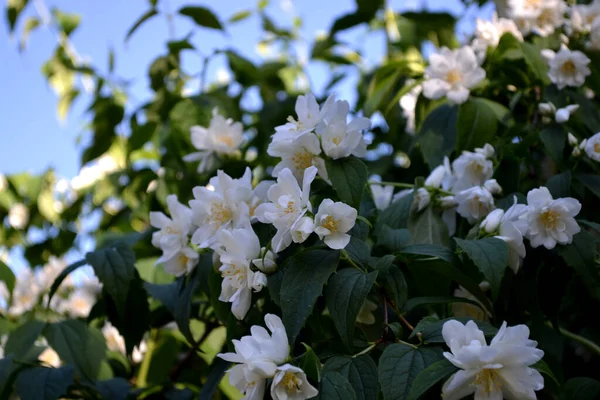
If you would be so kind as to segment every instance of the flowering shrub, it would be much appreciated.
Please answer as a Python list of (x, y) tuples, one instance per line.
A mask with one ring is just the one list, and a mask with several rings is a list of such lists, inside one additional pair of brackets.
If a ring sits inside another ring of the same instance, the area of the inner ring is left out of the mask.
[[(62, 40), (46, 71), (51, 83), (65, 72), (94, 82), (90, 124), (93, 134), (82, 156), (83, 172), (72, 181), (56, 180), (52, 171), (38, 177), (21, 173), (0, 180), (0, 210), (5, 220), (0, 236), (6, 248), (21, 247), (31, 268), (15, 274), (2, 262), (0, 398), (171, 399), (438, 399), (599, 399), (600, 331), (595, 321), (600, 299), (600, 273), (597, 254), (600, 231), (600, 109), (596, 94), (600, 89), (600, 3), (569, 5), (561, 0), (499, 2), (492, 21), (477, 20), (473, 37), (459, 42), (453, 33), (456, 20), (447, 13), (385, 11), (381, 1), (357, 1), (355, 11), (336, 20), (327, 35), (316, 40), (309, 62), (327, 62), (333, 74), (323, 93), (301, 85), (309, 74), (308, 61), (292, 55), (300, 47), (299, 24), (280, 28), (269, 18), (267, 2), (230, 18), (230, 24), (258, 15), (266, 32), (263, 44), (283, 49), (280, 58), (258, 64), (227, 48), (204, 58), (204, 71), (213, 57), (223, 57), (235, 79), (230, 82), (200, 83), (200, 93), (190, 97), (184, 89), (189, 81), (180, 53), (195, 49), (190, 37), (167, 43), (168, 53), (157, 58), (148, 70), (153, 99), (133, 111), (118, 80), (80, 62), (66, 46), (79, 19), (56, 9), (52, 14)], [(367, 24), (387, 40), (385, 61), (369, 64), (339, 39), (347, 28)], [(221, 20), (204, 6), (185, 6), (176, 13), (204, 29), (224, 30)], [(340, 79), (350, 72), (359, 75), (354, 105), (334, 94)], [(56, 258), (81, 247), (93, 240), (97, 249), (68, 265)], [(153, 0), (150, 10), (129, 30), (128, 39), (140, 25), (165, 12)], [(28, 2), (12, 2), (7, 6), (11, 30)], [(76, 82), (56, 90), (62, 102), (75, 96)], [(437, 47), (427, 58), (422, 53), (426, 39)], [(28, 235), (34, 230), (45, 239), (31, 245)], [(100, 222), (85, 231), (77, 227), (93, 218)], [(251, 107), (245, 99), (248, 93), (259, 98)]]

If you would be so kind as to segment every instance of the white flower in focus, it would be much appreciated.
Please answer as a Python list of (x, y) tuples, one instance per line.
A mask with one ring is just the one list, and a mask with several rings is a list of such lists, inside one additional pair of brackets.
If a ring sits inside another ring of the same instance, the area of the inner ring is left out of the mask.
[(250, 169), (246, 168), (244, 175), (239, 179), (234, 179), (221, 170), (217, 171), (217, 175), (209, 180), (210, 187), (197, 187), (193, 188), (194, 199), (189, 202), (192, 212), (192, 221), (197, 227), (190, 241), (201, 248), (211, 247), (219, 230), (245, 227), (250, 220), (250, 210), (248, 205), (252, 201), (254, 194), (252, 187)]
[(319, 174), (324, 180), (328, 180), (328, 175), (323, 158), (319, 157), (321, 150), (319, 139), (314, 133), (309, 132), (301, 135), (291, 141), (273, 141), (268, 149), (268, 154), (273, 157), (279, 157), (283, 159), (273, 168), (272, 176), (277, 177), (282, 170), (286, 168), (290, 169), (298, 181), (301, 181), (305, 170), (311, 166), (317, 167)]
[(29, 221), (29, 210), (24, 204), (20, 203), (15, 203), (17, 204), (12, 205), (9, 211), (8, 218), (8, 223), (14, 228), (19, 230), (24, 229), (27, 225)]
[(375, 316), (373, 315), (373, 311), (377, 310), (378, 307), (377, 304), (367, 299), (366, 298), (360, 309), (355, 322), (366, 325), (371, 325), (375, 323)]
[(310, 384), (303, 370), (289, 364), (285, 364), (278, 367), (271, 386), (271, 396), (273, 400), (303, 400), (312, 398), (318, 395), (319, 391)]
[(557, 110), (555, 116), (555, 121), (560, 124), (567, 122), (572, 114), (579, 109), (579, 105), (575, 104), (573, 104)]
[(431, 197), (428, 190), (422, 187), (418, 189), (417, 190), (414, 196), (414, 200), (417, 205), (417, 212), (419, 212), (426, 208), (429, 205), (431, 201)]
[(581, 205), (579, 201), (573, 198), (565, 198), (553, 199), (549, 191), (545, 186), (538, 189), (534, 189), (528, 192), (527, 197), (528, 206), (526, 211), (520, 218), (526, 220), (528, 228), (526, 236), (530, 241), (532, 247), (536, 248), (542, 245), (548, 249), (553, 249), (558, 244), (568, 244), (572, 242), (573, 235), (579, 232), (580, 228), (574, 217), (578, 214), (581, 209)]
[(201, 173), (208, 171), (214, 168), (215, 162), (214, 156), (231, 155), (237, 153), (243, 141), (243, 125), (239, 122), (235, 122), (231, 119), (227, 119), (220, 115), (217, 108), (214, 108), (212, 112), (213, 115), (208, 128), (197, 126), (191, 126), (191, 140), (194, 147), (199, 151), (183, 157), (184, 161), (190, 162), (197, 161), (201, 161), (198, 167), (198, 172)]
[(443, 47), (439, 53), (435, 53), (430, 56), (430, 65), (426, 68), (425, 73), (428, 78), (423, 84), (423, 92), (424, 96), (430, 99), (437, 99), (447, 96), (449, 103), (461, 104), (467, 101), (471, 89), (481, 82), (486, 76), (485, 70), (480, 67), (475, 53), (472, 48), (467, 45), (459, 49), (453, 50)]
[(163, 251), (162, 256), (157, 260), (157, 264), (173, 258), (188, 242), (188, 236), (192, 227), (192, 212), (190, 209), (179, 202), (176, 195), (169, 195), (166, 200), (171, 219), (161, 212), (150, 212), (150, 225), (161, 230), (153, 233), (152, 240), (152, 246), (159, 248)]
[(315, 226), (314, 220), (310, 216), (305, 216), (293, 224), (290, 230), (291, 231), (292, 239), (294, 243), (302, 243), (309, 237), (312, 232), (314, 232)]
[(495, 12), (491, 21), (480, 19), (476, 19), (476, 25), (474, 34), (474, 38), (471, 44), (480, 62), (485, 58), (486, 52), (489, 47), (495, 48), (498, 45), (501, 38), (505, 33), (510, 33), (521, 42), (523, 39), (522, 34), (513, 20), (505, 18), (498, 18), (498, 16)]
[(585, 144), (582, 143), (584, 149), (586, 153), (589, 158), (595, 161), (600, 162), (600, 132), (594, 135), (585, 141)]
[(322, 122), (316, 128), (316, 132), (320, 137), (323, 150), (326, 155), (334, 159), (337, 159), (354, 155), (358, 157), (364, 157), (366, 153), (366, 143), (362, 135), (362, 131), (370, 128), (371, 124), (369, 118), (360, 117), (356, 117), (349, 124), (347, 121), (349, 110), (349, 103), (344, 100), (338, 100), (330, 107)]
[(452, 375), (444, 384), (442, 390), (442, 397), (446, 400), (459, 400), (474, 393), (474, 400), (506, 399), (533, 400), (537, 398), (535, 392), (544, 388), (544, 379), (538, 371), (529, 367), (542, 359), (544, 352), (536, 348), (537, 342), (530, 340), (528, 327), (524, 325), (509, 327), (504, 323), (488, 347), (483, 333), (474, 322), (470, 321), (465, 325), (455, 320), (450, 320), (445, 323), (442, 330), (443, 337), (451, 352), (445, 352), (444, 356), (460, 370)]
[(474, 186), (482, 186), (486, 181), (492, 177), (494, 171), (492, 161), (488, 159), (488, 156), (479, 152), (472, 152), (464, 151), (461, 155), (452, 162), (452, 169), (454, 177), (454, 181), (452, 184), (452, 191), (456, 193)]
[(330, 199), (324, 199), (320, 205), (317, 213), (315, 216), (315, 221), (316, 227), (314, 231), (324, 241), (327, 246), (333, 249), (344, 249), (350, 240), (350, 236), (347, 233), (355, 224), (357, 216), (357, 210), (342, 202), (334, 202)]
[(250, 399), (263, 399), (266, 379), (274, 377), (278, 366), (284, 363), (289, 355), (289, 345), (285, 328), (280, 318), (272, 314), (266, 314), (265, 322), (271, 333), (261, 326), (251, 326), (251, 336), (245, 336), (238, 340), (232, 340), (236, 353), (221, 353), (216, 356), (226, 361), (238, 364), (228, 371), (230, 383), (243, 393)]
[(568, 86), (575, 87), (579, 87), (583, 85), (587, 76), (591, 74), (589, 67), (590, 60), (585, 54), (580, 51), (571, 51), (564, 44), (558, 53), (547, 49), (542, 51), (542, 55), (546, 58), (550, 67), (548, 73), (548, 77), (560, 90)]
[(493, 196), (488, 190), (480, 186), (476, 186), (462, 191), (455, 196), (455, 199), (458, 205), (456, 212), (466, 219), (471, 224), (486, 216), (491, 211), (495, 209)]
[(336, 100), (332, 94), (320, 108), (314, 96), (310, 92), (305, 95), (299, 95), (296, 101), (295, 108), (297, 116), (297, 121), (292, 116), (288, 117), (288, 123), (275, 128), (275, 133), (272, 137), (272, 142), (269, 146), (268, 151), (269, 153), (271, 148), (276, 142), (290, 142), (305, 133), (313, 131), (322, 120), (324, 116), (328, 111), (330, 107)]
[(317, 167), (311, 166), (305, 170), (301, 189), (290, 169), (285, 169), (280, 172), (276, 183), (269, 188), (267, 196), (270, 202), (259, 205), (255, 210), (255, 214), (260, 222), (273, 224), (277, 230), (276, 236), (272, 239), (273, 251), (277, 253), (288, 247), (292, 242), (293, 238), (291, 233), (293, 225), (297, 223), (311, 207), (309, 199), (310, 193), (310, 186), (317, 173)]
[(199, 254), (189, 246), (185, 246), (180, 249), (173, 257), (163, 262), (163, 267), (164, 271), (170, 274), (178, 277), (184, 274), (189, 273), (196, 267), (199, 258)]
[[(372, 183), (369, 185), (374, 204), (377, 210), (382, 211), (386, 209), (391, 204), (394, 188), (392, 185), (383, 185)], [(374, 175), (369, 178), (370, 181), (381, 181), (379, 176)]]
[(250, 222), (253, 223), (258, 220), (254, 214), (257, 207), (268, 200), (267, 196), (268, 190), (275, 182), (271, 180), (264, 180), (259, 182), (253, 190), (252, 194), (250, 198), (246, 200), (249, 210)]
[(268, 273), (273, 272), (277, 269), (277, 265), (275, 261), (276, 255), (272, 251), (267, 249), (263, 247), (260, 251), (259, 257), (253, 260), (252, 259), (252, 264), (258, 268), (261, 272)]
[(232, 303), (232, 312), (236, 318), (240, 320), (244, 318), (251, 306), (252, 290), (259, 292), (266, 284), (266, 278), (262, 272), (250, 270), (250, 263), (259, 257), (261, 248), (258, 238), (250, 226), (244, 229), (222, 230), (217, 233), (215, 244), (213, 248), (220, 257), (221, 265), (219, 269), (223, 278), (219, 300)]

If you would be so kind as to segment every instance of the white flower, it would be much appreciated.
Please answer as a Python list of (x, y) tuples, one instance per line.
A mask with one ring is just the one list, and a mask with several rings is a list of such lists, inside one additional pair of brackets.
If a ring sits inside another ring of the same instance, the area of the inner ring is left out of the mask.
[(198, 253), (189, 246), (185, 246), (179, 251), (171, 258), (163, 262), (164, 271), (175, 276), (180, 276), (184, 274), (189, 273), (194, 269), (198, 262), (199, 257)]
[(216, 234), (216, 242), (213, 248), (220, 257), (221, 265), (219, 269), (223, 278), (219, 300), (232, 303), (232, 312), (236, 318), (240, 320), (244, 318), (251, 306), (252, 289), (258, 293), (266, 284), (266, 278), (263, 272), (250, 270), (250, 264), (260, 256), (261, 247), (258, 238), (250, 226), (244, 229), (222, 230)]
[(600, 162), (600, 132), (594, 135), (588, 139), (585, 143), (584, 148), (586, 153), (589, 158), (595, 161)]
[(443, 209), (449, 209), (457, 206), (457, 202), (456, 201), (455, 196), (441, 196), (443, 197), (439, 197), (440, 204)]
[[(380, 211), (384, 210), (391, 205), (394, 188), (392, 185), (382, 185), (375, 183), (370, 183), (369, 187), (370, 187), (371, 194), (376, 208)], [(381, 180), (379, 176), (373, 175), (368, 179), (372, 182), (380, 182)]]
[(570, 132), (569, 132), (567, 136), (569, 145), (574, 146), (572, 147), (577, 147), (579, 144), (579, 142), (577, 138)]
[(491, 211), (495, 208), (492, 194), (486, 189), (480, 186), (475, 186), (458, 193), (455, 197), (456, 202), (458, 203), (457, 212), (458, 214), (467, 219), (471, 225), (481, 218), (486, 216)]
[(349, 123), (347, 122), (349, 110), (349, 105), (347, 101), (343, 100), (338, 100), (333, 103), (329, 109), (323, 120), (316, 128), (316, 132), (321, 138), (321, 143), (324, 153), (333, 159), (337, 159), (354, 155), (358, 157), (364, 157), (366, 153), (366, 144), (361, 131), (371, 128), (371, 123), (368, 118), (360, 117), (356, 117)]
[(210, 247), (213, 243), (217, 232), (224, 229), (239, 228), (246, 226), (250, 219), (248, 205), (254, 196), (251, 181), (251, 170), (247, 167), (241, 179), (234, 179), (222, 171), (217, 171), (217, 176), (210, 179), (210, 187), (197, 187), (193, 188), (194, 199), (189, 202), (192, 212), (192, 221), (198, 227), (191, 238), (192, 243), (202, 248)]
[(560, 124), (567, 122), (572, 114), (579, 109), (579, 105), (575, 104), (573, 104), (557, 110), (555, 116), (555, 121)]
[(574, 218), (578, 214), (581, 209), (581, 205), (579, 201), (573, 198), (565, 198), (553, 199), (549, 191), (545, 186), (538, 189), (534, 189), (528, 192), (527, 197), (528, 206), (526, 211), (520, 218), (526, 220), (528, 228), (525, 236), (530, 240), (531, 246), (535, 248), (542, 245), (548, 249), (553, 249), (557, 243), (562, 244), (568, 244), (572, 242), (573, 235), (579, 232), (580, 228)]
[(268, 190), (275, 182), (271, 180), (265, 180), (258, 183), (254, 189), (252, 194), (249, 199), (246, 199), (246, 203), (248, 204), (249, 210), (250, 222), (253, 223), (258, 220), (255, 215), (255, 211), (258, 206), (259, 205), (267, 201), (268, 201), (267, 196)]
[(452, 184), (452, 191), (456, 193), (474, 186), (482, 186), (486, 181), (492, 177), (493, 173), (493, 165), (492, 161), (488, 159), (488, 156), (479, 152), (472, 152), (464, 151), (459, 157), (452, 162), (452, 169), (454, 177), (454, 181)]
[(265, 322), (271, 333), (261, 326), (251, 326), (251, 336), (245, 336), (238, 340), (232, 340), (236, 353), (221, 353), (216, 356), (226, 361), (239, 364), (229, 370), (230, 383), (243, 393), (245, 393), (247, 399), (261, 400), (264, 396), (265, 386), (265, 379), (274, 377), (278, 366), (284, 363), (289, 355), (289, 345), (285, 328), (280, 318), (272, 314), (266, 314)]
[(310, 193), (310, 186), (317, 173), (317, 167), (311, 166), (305, 170), (301, 189), (290, 169), (284, 169), (280, 172), (276, 183), (269, 188), (267, 196), (270, 202), (259, 205), (255, 210), (255, 214), (260, 222), (273, 224), (278, 231), (272, 241), (273, 249), (276, 253), (280, 252), (289, 246), (293, 240), (292, 233), (294, 224), (298, 223), (304, 215), (311, 207), (309, 199)]
[(443, 400), (459, 400), (474, 393), (474, 400), (506, 399), (533, 400), (537, 398), (535, 392), (542, 389), (544, 385), (543, 378), (538, 371), (529, 367), (542, 359), (544, 352), (536, 347), (538, 343), (529, 339), (529, 329), (524, 325), (509, 327), (504, 323), (488, 347), (483, 333), (474, 322), (470, 321), (465, 325), (455, 320), (445, 322), (442, 331), (443, 338), (452, 351), (443, 354), (452, 364), (461, 369), (450, 377), (443, 386), (442, 393)]
[(430, 56), (430, 65), (426, 68), (425, 72), (428, 78), (423, 84), (423, 93), (425, 97), (432, 99), (437, 99), (447, 96), (449, 103), (459, 104), (463, 103), (468, 99), (471, 89), (481, 82), (486, 76), (485, 70), (480, 67), (474, 51), (471, 47), (465, 46), (459, 49), (453, 50), (443, 47), (439, 53), (435, 53)]
[(600, 16), (600, 1), (596, 0), (589, 4), (578, 4), (571, 6), (570, 14), (571, 14), (570, 22), (570, 26), (573, 30), (578, 32), (585, 31), (591, 31), (593, 22)]
[(481, 222), (480, 227), (482, 229), (487, 233), (492, 233), (498, 230), (503, 216), (504, 216), (504, 210), (500, 209), (495, 209), (488, 214), (485, 219)]
[(184, 160), (189, 162), (201, 160), (197, 171), (200, 173), (213, 169), (215, 165), (215, 161), (214, 156), (231, 155), (237, 153), (243, 141), (243, 125), (239, 122), (235, 122), (231, 119), (226, 119), (218, 113), (218, 109), (214, 108), (212, 112), (213, 115), (208, 128), (197, 126), (191, 127), (191, 140), (194, 147), (200, 151), (184, 156)]
[(285, 364), (278, 367), (271, 386), (271, 396), (273, 400), (301, 400), (313, 398), (320, 392), (310, 384), (303, 370), (289, 364)]
[(295, 120), (290, 116), (286, 124), (276, 127), (269, 150), (274, 143), (282, 141), (292, 141), (301, 135), (305, 133), (313, 131), (322, 120), (324, 116), (328, 111), (330, 106), (334, 103), (335, 99), (332, 94), (320, 109), (315, 97), (310, 93), (307, 94), (298, 96), (295, 106), (295, 110), (298, 118)]
[(443, 181), (446, 177), (447, 171), (444, 165), (439, 165), (441, 166), (436, 167), (425, 180), (424, 185), (428, 187), (437, 188), (441, 186)]
[[(405, 131), (410, 134), (415, 134), (416, 121), (415, 116), (415, 111), (418, 98), (422, 91), (422, 85), (416, 85), (407, 93), (400, 98), (399, 104), (403, 111), (403, 116), (407, 119)], [(415, 81), (409, 78), (405, 83), (406, 86), (411, 85), (415, 83)], [(408, 167), (402, 167), (407, 169)], [(405, 157), (408, 159), (408, 156)]]
[(277, 269), (277, 265), (275, 261), (276, 255), (271, 251), (263, 247), (260, 251), (259, 257), (253, 260), (252, 259), (252, 264), (258, 268), (261, 272), (268, 273), (275, 271)]
[(568, 86), (578, 87), (584, 84), (586, 78), (591, 72), (588, 66), (590, 60), (585, 54), (580, 51), (571, 51), (563, 44), (558, 54), (548, 49), (542, 51), (542, 55), (546, 58), (550, 67), (548, 73), (548, 77), (560, 90)]
[(522, 34), (513, 20), (504, 18), (498, 18), (498, 16), (495, 12), (491, 21), (484, 20), (478, 18), (476, 22), (476, 26), (474, 34), (475, 38), (473, 40), (471, 45), (475, 51), (480, 62), (485, 58), (486, 52), (489, 47), (495, 48), (498, 44), (502, 36), (506, 33), (510, 33), (521, 42), (523, 39)]
[(375, 316), (373, 315), (373, 311), (377, 310), (378, 307), (377, 304), (367, 299), (366, 298), (360, 309), (355, 322), (367, 325), (371, 325), (375, 323)]
[(417, 212), (421, 211), (429, 205), (431, 201), (431, 197), (428, 190), (422, 187), (418, 189), (417, 190), (414, 196), (414, 201), (416, 202), (417, 206)]
[(303, 243), (314, 230), (315, 229), (315, 225), (314, 221), (311, 217), (307, 216), (303, 216), (302, 218), (292, 225), (291, 232), (293, 242), (298, 243)]
[(286, 168), (290, 169), (298, 181), (301, 181), (305, 170), (311, 166), (317, 167), (319, 174), (324, 180), (328, 180), (328, 176), (324, 160), (319, 155), (321, 151), (320, 143), (318, 137), (313, 133), (309, 132), (301, 135), (291, 141), (273, 141), (269, 147), (268, 154), (273, 157), (279, 157), (283, 159), (274, 167), (272, 174), (276, 178), (280, 171)]
[(474, 149), (475, 153), (481, 154), (487, 158), (490, 158), (494, 156), (495, 152), (495, 150), (493, 146), (488, 143), (487, 143), (481, 148), (476, 148)]
[(182, 248), (188, 244), (188, 236), (192, 227), (192, 211), (178, 201), (176, 195), (169, 195), (167, 198), (167, 204), (171, 219), (161, 212), (150, 212), (150, 225), (161, 230), (153, 233), (152, 240), (152, 245), (163, 250), (163, 255), (157, 260), (157, 264), (173, 258)]
[(51, 305), (52, 309), (60, 314), (83, 318), (88, 316), (92, 308), (96, 301), (96, 294), (84, 288), (76, 288), (66, 299), (62, 299), (58, 296), (53, 298)]
[(42, 353), (38, 356), (38, 360), (43, 363), (52, 367), (56, 368), (60, 367), (61, 363), (60, 357), (56, 351), (50, 347), (46, 347)]
[(551, 116), (555, 114), (556, 112), (556, 107), (550, 102), (546, 102), (548, 103), (540, 103), (538, 106), (538, 110), (541, 115), (547, 116)]
[(334, 202), (330, 199), (324, 199), (320, 205), (317, 213), (315, 216), (315, 221), (316, 227), (314, 231), (324, 241), (327, 246), (333, 249), (344, 249), (350, 240), (350, 236), (347, 233), (355, 224), (357, 216), (357, 210), (342, 202)]
[(586, 44), (586, 48), (593, 50), (600, 50), (600, 16), (596, 17), (592, 24), (591, 29), (589, 40)]
[(500, 185), (498, 183), (496, 179), (490, 179), (485, 181), (483, 186), (491, 193), (494, 195), (498, 195), (502, 193), (502, 189)]
[(544, 0), (540, 1), (520, 0), (509, 0), (508, 5), (509, 7), (508, 16), (514, 20), (520, 31), (524, 34), (534, 32), (541, 36), (547, 36), (553, 33), (564, 21), (564, 14), (567, 8), (563, 0)]
[(32, 309), (38, 302), (42, 293), (46, 288), (39, 285), (33, 272), (30, 268), (22, 268), (16, 276), (16, 279), (11, 305), (8, 311), (12, 315), (20, 315)]
[(14, 228), (19, 230), (24, 229), (27, 225), (29, 221), (29, 210), (24, 204), (20, 203), (15, 203), (17, 204), (12, 205), (9, 211), (8, 218), (8, 223)]
[(526, 222), (520, 218), (527, 210), (527, 206), (523, 204), (517, 204), (517, 200), (514, 196), (514, 203), (503, 215), (501, 219), (498, 233), (495, 237), (506, 242), (508, 246), (508, 255), (509, 265), (512, 270), (517, 273), (526, 254), (526, 249), (523, 242), (523, 236), (528, 228)]
[(102, 328), (102, 333), (105, 339), (108, 350), (114, 352), (124, 354), (126, 353), (125, 341), (123, 337), (119, 332), (110, 322), (106, 322)]

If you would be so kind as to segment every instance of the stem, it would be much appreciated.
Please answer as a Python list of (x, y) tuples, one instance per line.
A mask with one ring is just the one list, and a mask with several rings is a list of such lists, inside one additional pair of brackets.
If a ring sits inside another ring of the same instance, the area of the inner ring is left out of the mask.
[(377, 181), (369, 181), (368, 184), (371, 185), (385, 185), (397, 187), (406, 188), (414, 188), (414, 185), (412, 184), (397, 182)]
[(355, 354), (351, 357), (354, 358), (355, 358), (368, 353), (374, 348), (376, 347), (376, 343), (374, 343), (372, 344), (363, 350), (358, 353)]
[(398, 314), (398, 316), (401, 321), (410, 331), (414, 331), (414, 327), (406, 320), (402, 314)]
[(417, 346), (404, 341), (398, 339), (397, 342), (402, 344), (407, 345), (415, 349), (416, 349), (419, 347)]
[[(600, 346), (599, 346), (590, 340), (559, 326), (559, 330), (562, 335), (572, 340), (577, 342), (586, 347), (594, 352), (598, 355), (600, 355)], [(548, 321), (546, 325), (552, 328), (552, 326)]]
[(347, 261), (355, 268), (364, 273), (367, 272), (364, 270), (353, 261), (349, 256), (346, 251), (342, 249), (341, 251), (342, 259), (346, 260)]

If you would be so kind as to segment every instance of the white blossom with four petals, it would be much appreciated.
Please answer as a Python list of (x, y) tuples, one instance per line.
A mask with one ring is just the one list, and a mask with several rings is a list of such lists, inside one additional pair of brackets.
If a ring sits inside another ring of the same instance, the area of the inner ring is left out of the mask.
[(324, 241), (327, 246), (333, 249), (344, 249), (350, 240), (350, 235), (346, 233), (355, 225), (357, 216), (357, 210), (350, 206), (342, 202), (335, 202), (330, 199), (324, 199), (320, 205), (317, 213), (315, 216), (315, 227), (314, 232)]

